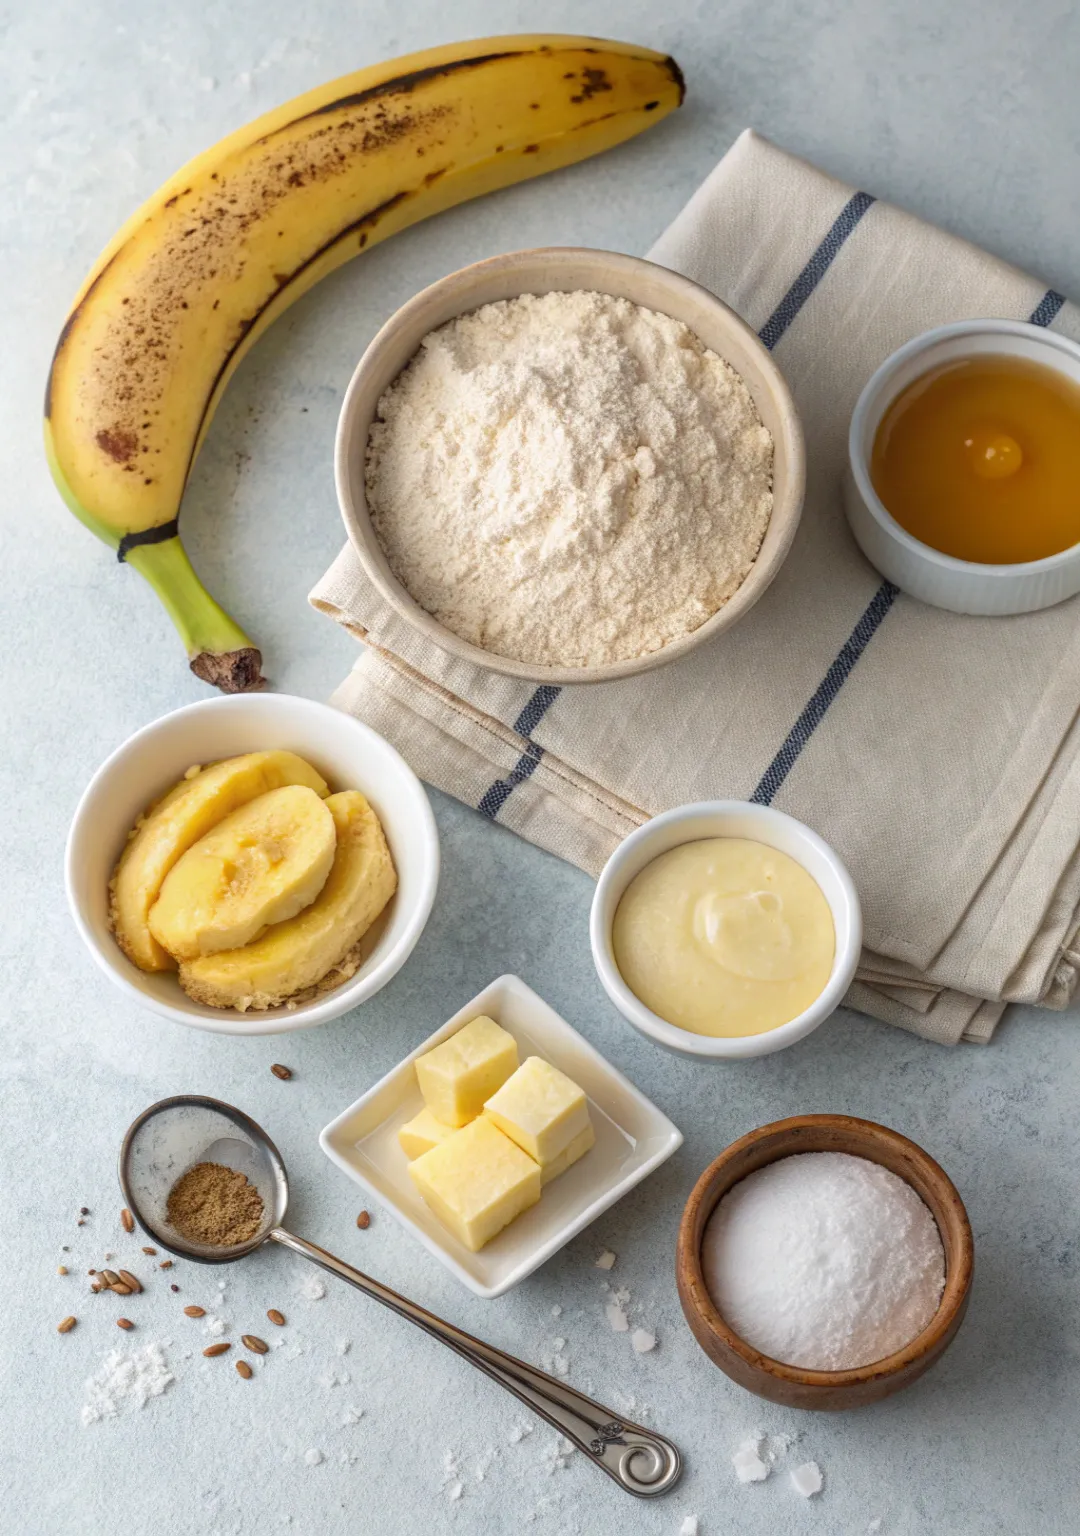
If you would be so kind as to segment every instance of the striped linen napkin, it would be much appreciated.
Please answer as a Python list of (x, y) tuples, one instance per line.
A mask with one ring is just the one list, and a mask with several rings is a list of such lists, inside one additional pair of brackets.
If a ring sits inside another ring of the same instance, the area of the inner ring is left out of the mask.
[(1016, 619), (961, 617), (921, 605), (882, 580), (855, 548), (838, 497), (848, 420), (862, 384), (891, 351), (927, 327), (974, 316), (1022, 318), (1080, 337), (1080, 311), (1030, 277), (937, 228), (845, 186), (747, 131), (649, 254), (718, 293), (758, 330), (792, 386), (809, 445), (807, 501), (795, 546), (767, 594), (737, 627), (673, 666), (621, 683), (570, 688), (532, 687), (456, 661), (414, 633), (370, 588), (349, 545), (311, 595), (312, 604), (348, 627), (366, 646), (333, 701), (389, 737), (425, 779), (595, 876), (620, 840), (649, 816), (680, 803), (725, 796), (775, 804), (817, 829), (843, 856), (862, 895), (866, 946), (849, 1005), (941, 1043), (988, 1040), (1009, 1000), (1062, 1008), (1075, 991), (1080, 960), (1080, 600)]

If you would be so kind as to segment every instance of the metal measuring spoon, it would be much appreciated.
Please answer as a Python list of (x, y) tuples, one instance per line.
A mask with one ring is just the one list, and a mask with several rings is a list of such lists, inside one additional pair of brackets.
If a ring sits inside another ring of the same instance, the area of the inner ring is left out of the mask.
[[(670, 1441), (608, 1409), (559, 1380), (467, 1334), (323, 1250), (282, 1228), (288, 1200), (288, 1178), (280, 1153), (261, 1127), (243, 1112), (223, 1102), (199, 1095), (164, 1099), (144, 1111), (129, 1128), (120, 1151), (119, 1176), (125, 1202), (152, 1240), (171, 1252), (204, 1263), (232, 1262), (273, 1240), (351, 1284), (432, 1335), (496, 1381), (554, 1427), (629, 1493), (650, 1498), (669, 1491), (683, 1470), (680, 1453)], [(167, 1194), (183, 1172), (200, 1161), (218, 1162), (244, 1174), (262, 1197), (265, 1216), (260, 1232), (244, 1243), (225, 1247), (200, 1245), (184, 1239), (168, 1222)]]

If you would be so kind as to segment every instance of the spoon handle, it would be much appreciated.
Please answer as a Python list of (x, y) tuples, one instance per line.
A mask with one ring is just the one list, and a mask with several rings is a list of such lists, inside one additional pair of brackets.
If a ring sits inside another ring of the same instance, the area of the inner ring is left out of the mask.
[(628, 1492), (640, 1497), (652, 1497), (667, 1492), (679, 1478), (682, 1468), (680, 1452), (670, 1441), (608, 1409), (563, 1382), (462, 1331), (313, 1244), (280, 1228), (273, 1228), (268, 1237), (331, 1272), (426, 1331), (492, 1378), (554, 1427)]

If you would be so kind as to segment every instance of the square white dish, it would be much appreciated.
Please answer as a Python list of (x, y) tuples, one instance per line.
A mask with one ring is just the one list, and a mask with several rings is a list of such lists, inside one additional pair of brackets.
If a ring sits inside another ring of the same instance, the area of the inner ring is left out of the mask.
[[(677, 1150), (684, 1138), (676, 1126), (586, 1040), (518, 977), (506, 974), (490, 984), (320, 1133), (320, 1145), (330, 1159), (366, 1190), (472, 1291), (485, 1298), (498, 1297), (530, 1274)], [(396, 1138), (399, 1127), (424, 1107), (412, 1063), (480, 1014), (488, 1014), (517, 1040), (520, 1058), (538, 1054), (572, 1078), (586, 1092), (597, 1144), (564, 1174), (545, 1187), (540, 1203), (523, 1213), (478, 1253), (470, 1253), (439, 1221), (422, 1201), (409, 1176), (407, 1159)]]

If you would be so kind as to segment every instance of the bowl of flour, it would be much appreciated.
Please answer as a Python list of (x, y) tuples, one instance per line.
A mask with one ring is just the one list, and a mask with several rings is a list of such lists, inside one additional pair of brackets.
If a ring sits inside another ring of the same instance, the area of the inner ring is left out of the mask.
[(387, 322), (364, 354), (345, 395), (336, 442), (336, 480), (344, 522), (365, 574), (388, 608), (373, 607), (372, 639), (398, 616), (424, 641), (475, 665), (530, 681), (562, 685), (620, 679), (672, 662), (736, 623), (770, 585), (791, 546), (801, 510), (805, 477), (802, 432), (787, 385), (760, 340), (730, 308), (691, 280), (642, 259), (601, 251), (558, 247), (505, 254), (453, 273), (414, 297)]

